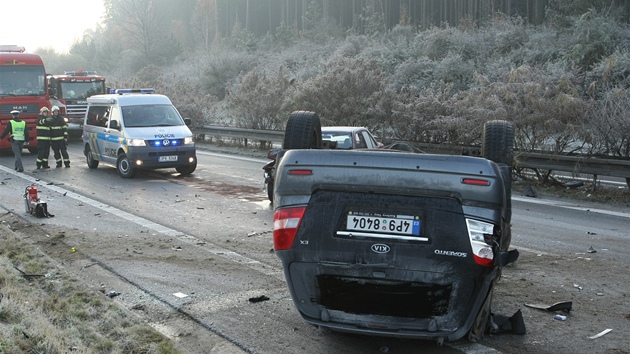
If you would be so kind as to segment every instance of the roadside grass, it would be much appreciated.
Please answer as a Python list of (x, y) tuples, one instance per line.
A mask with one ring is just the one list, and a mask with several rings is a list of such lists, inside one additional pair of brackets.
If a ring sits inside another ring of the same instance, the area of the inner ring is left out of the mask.
[(26, 223), (13, 215), (5, 214), (0, 226), (0, 310), (0, 353), (22, 354), (39, 353), (113, 353), (172, 354), (181, 353), (169, 339), (149, 326), (142, 323), (140, 319), (101, 293), (94, 291), (87, 291), (80, 281), (66, 274), (33, 246), (17, 237), (13, 230), (17, 228), (27, 229)]

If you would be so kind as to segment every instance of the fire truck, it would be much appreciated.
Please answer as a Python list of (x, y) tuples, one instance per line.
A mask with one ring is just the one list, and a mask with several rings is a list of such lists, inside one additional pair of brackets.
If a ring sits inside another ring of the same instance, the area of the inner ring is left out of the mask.
[[(17, 110), (21, 112), (20, 117), (27, 125), (27, 133), (31, 139), (25, 147), (32, 153), (37, 153), (36, 130), (36, 122), (39, 114), (39, 110), (43, 107), (50, 107), (49, 95), (46, 86), (46, 71), (42, 60), (39, 55), (27, 53), (24, 47), (15, 45), (0, 45), (0, 132), (4, 130), (12, 117), (10, 111)], [(11, 145), (7, 138), (0, 141), (0, 149), (10, 149)]]
[(69, 135), (77, 137), (81, 136), (83, 121), (87, 108), (87, 98), (93, 95), (106, 93), (105, 78), (98, 75), (96, 71), (89, 71), (80, 70), (76, 71), (65, 71), (63, 75), (48, 75), (47, 79), (50, 96), (50, 102), (51, 106), (59, 106), (61, 115), (66, 118), (67, 122)]

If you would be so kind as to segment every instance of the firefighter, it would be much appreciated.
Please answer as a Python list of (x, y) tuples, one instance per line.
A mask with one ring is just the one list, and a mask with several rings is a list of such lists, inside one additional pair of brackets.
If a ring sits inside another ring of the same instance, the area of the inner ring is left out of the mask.
[(19, 116), (20, 112), (16, 110), (11, 111), (12, 119), (8, 123), (4, 131), (0, 136), (0, 140), (4, 139), (5, 136), (9, 135), (9, 140), (12, 146), (12, 150), (15, 156), (15, 170), (19, 172), (24, 172), (21, 155), (24, 144), (28, 144), (29, 138), (26, 127), (26, 122), (20, 119)]
[(65, 163), (65, 167), (70, 167), (70, 161), (66, 147), (68, 139), (67, 125), (64, 118), (60, 114), (59, 107), (53, 105), (52, 110), (52, 122), (50, 128), (50, 142), (56, 162), (56, 167), (60, 169)]
[(49, 156), (50, 152), (50, 146), (51, 132), (50, 127), (53, 119), (49, 117), (49, 110), (46, 106), (40, 109), (40, 114), (37, 121), (36, 131), (37, 135), (37, 145), (38, 155), (36, 161), (36, 165), (37, 169), (41, 168), (46, 169), (50, 168), (48, 161)]

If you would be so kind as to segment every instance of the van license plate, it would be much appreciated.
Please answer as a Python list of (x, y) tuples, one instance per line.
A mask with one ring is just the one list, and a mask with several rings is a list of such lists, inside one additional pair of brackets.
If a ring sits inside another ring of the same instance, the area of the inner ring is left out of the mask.
[(158, 162), (167, 162), (178, 161), (178, 156), (176, 155), (172, 155), (174, 156), (159, 156), (158, 158)]
[(347, 217), (347, 230), (396, 234), (407, 235), (420, 235), (420, 219), (418, 216), (398, 215), (385, 215), (357, 213), (350, 212)]

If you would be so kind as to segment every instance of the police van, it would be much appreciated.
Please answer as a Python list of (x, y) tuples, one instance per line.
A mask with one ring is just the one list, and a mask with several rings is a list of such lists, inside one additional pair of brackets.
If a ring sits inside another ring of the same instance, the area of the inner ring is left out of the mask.
[(82, 137), (87, 164), (90, 169), (96, 169), (100, 162), (115, 166), (120, 176), (131, 179), (138, 169), (151, 169), (174, 168), (182, 175), (188, 175), (194, 172), (197, 166), (196, 149), (189, 126), (192, 121), (188, 118), (182, 118), (167, 96), (158, 94), (152, 89), (112, 89), (109, 94), (97, 95), (87, 98), (88, 106), (84, 120)]

